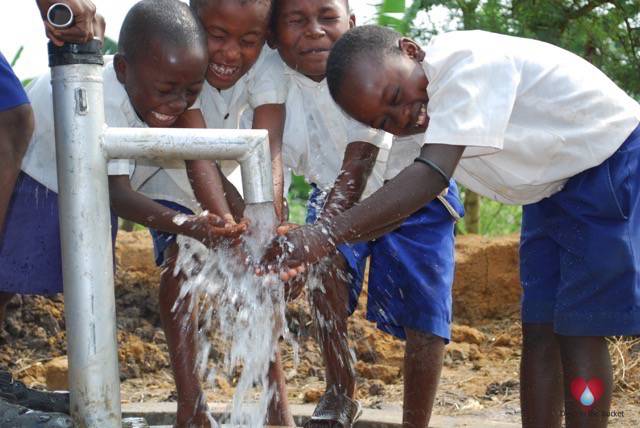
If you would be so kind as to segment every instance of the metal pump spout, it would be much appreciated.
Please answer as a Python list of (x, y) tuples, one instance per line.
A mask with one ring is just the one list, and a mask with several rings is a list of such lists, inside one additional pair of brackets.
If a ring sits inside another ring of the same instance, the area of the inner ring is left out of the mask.
[(197, 160), (202, 159), (237, 160), (241, 167), (244, 198), (247, 204), (273, 202), (273, 190), (268, 132), (264, 130), (198, 129), (128, 128), (108, 128), (103, 135), (103, 148), (107, 156), (112, 159), (182, 159)]

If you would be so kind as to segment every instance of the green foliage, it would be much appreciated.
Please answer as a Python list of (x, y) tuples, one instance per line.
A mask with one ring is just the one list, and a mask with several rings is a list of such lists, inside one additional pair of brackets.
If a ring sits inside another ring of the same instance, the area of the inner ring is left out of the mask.
[(12, 68), (13, 68), (21, 56), (24, 50), (24, 46), (21, 45), (20, 47), (14, 56), (10, 64)]
[(539, 39), (562, 47), (583, 57), (601, 69), (621, 87), (637, 99), (640, 99), (640, 19), (640, 1), (636, 0), (443, 0), (415, 0), (405, 12), (405, 21), (409, 29), (408, 33), (420, 41), (425, 41), (438, 31), (434, 28), (416, 28), (414, 24), (418, 12), (422, 10), (428, 12), (438, 6), (448, 8), (449, 18), (455, 29), (481, 29), (500, 33)]
[(102, 51), (104, 55), (114, 55), (118, 50), (118, 45), (116, 41), (110, 38), (105, 36), (103, 44)]
[(378, 17), (377, 21), (379, 25), (390, 27), (404, 34), (408, 33), (410, 22), (405, 19), (405, 13), (406, 7), (404, 0), (383, 0), (377, 7), (377, 13)]
[[(522, 218), (522, 206), (506, 205), (483, 197), (480, 206), (480, 225), (478, 233), (482, 235), (494, 236), (514, 233), (519, 232)], [(457, 232), (461, 234), (468, 233), (464, 217), (457, 225)], [(461, 194), (459, 195), (463, 201), (467, 191), (464, 187), (459, 185)]]
[(292, 175), (292, 183), (287, 198), (289, 206), (289, 221), (298, 224), (304, 224), (306, 215), (306, 203), (311, 189), (310, 185), (306, 182), (302, 176)]

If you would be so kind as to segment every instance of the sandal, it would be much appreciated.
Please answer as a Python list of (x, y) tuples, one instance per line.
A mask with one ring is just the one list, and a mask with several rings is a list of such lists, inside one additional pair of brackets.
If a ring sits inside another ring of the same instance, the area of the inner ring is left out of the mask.
[(70, 410), (70, 398), (68, 392), (51, 392), (38, 390), (27, 387), (24, 383), (14, 380), (11, 374), (6, 371), (0, 371), (0, 393), (5, 400), (11, 403), (31, 409), (46, 412), (52, 412), (69, 414)]
[(310, 419), (304, 424), (304, 428), (332, 427), (330, 428), (351, 428), (362, 414), (362, 407), (360, 403), (343, 394), (337, 394), (332, 391), (327, 391), (321, 398)]

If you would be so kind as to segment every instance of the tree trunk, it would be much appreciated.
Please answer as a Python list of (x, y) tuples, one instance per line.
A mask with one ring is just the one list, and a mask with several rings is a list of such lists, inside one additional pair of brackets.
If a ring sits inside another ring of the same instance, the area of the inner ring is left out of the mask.
[(466, 232), (469, 233), (478, 234), (480, 231), (480, 196), (477, 194), (467, 189), (465, 193), (464, 207), (465, 209), (465, 215), (464, 219)]

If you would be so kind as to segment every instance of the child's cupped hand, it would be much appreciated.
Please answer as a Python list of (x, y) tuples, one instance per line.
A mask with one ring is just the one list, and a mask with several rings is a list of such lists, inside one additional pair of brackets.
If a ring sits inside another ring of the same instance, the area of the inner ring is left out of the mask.
[(244, 219), (236, 223), (231, 216), (223, 218), (211, 213), (202, 213), (204, 214), (190, 216), (188, 221), (192, 232), (191, 236), (211, 248), (225, 243), (231, 246), (237, 246), (241, 241), (241, 235), (248, 229), (248, 220)]
[(303, 226), (291, 225), (284, 225), (278, 228), (283, 233), (271, 241), (260, 263), (259, 272), (278, 272), (282, 281), (287, 281), (305, 272), (308, 265), (316, 262), (334, 251), (335, 247), (323, 230), (324, 226), (320, 224)]

